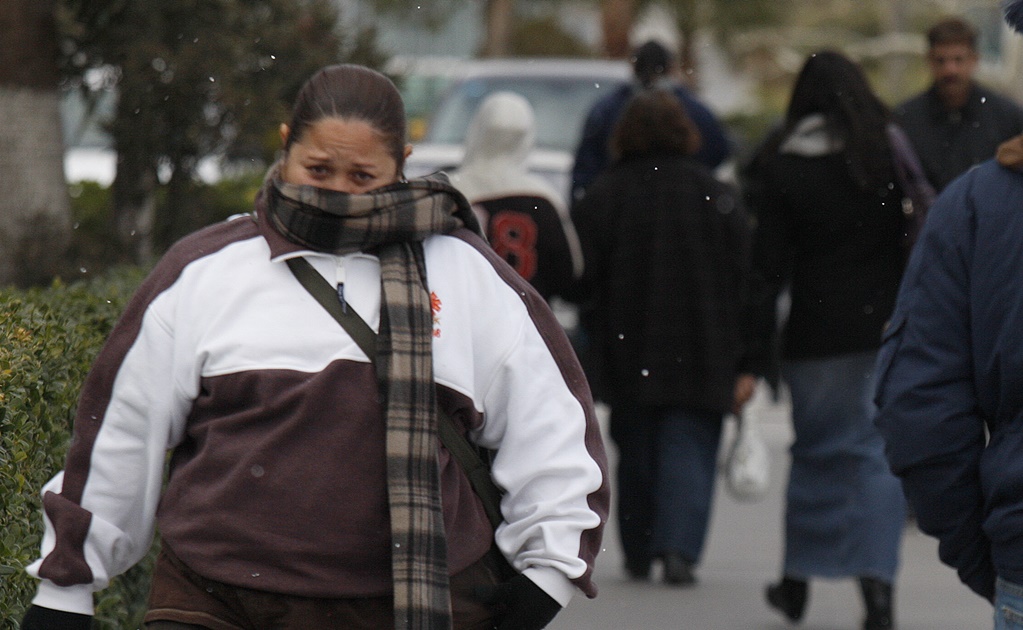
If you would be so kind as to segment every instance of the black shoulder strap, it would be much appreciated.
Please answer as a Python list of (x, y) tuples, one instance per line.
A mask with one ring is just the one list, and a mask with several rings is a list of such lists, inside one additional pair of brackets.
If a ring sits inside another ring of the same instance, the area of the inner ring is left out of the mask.
[[(457, 429), (452, 419), (443, 411), (439, 409), (438, 434), (442, 442), (463, 469), (476, 493), (481, 499), (489, 520), (495, 528), (504, 520), (500, 508), (501, 492), (494, 483), (487, 465), (474, 447)], [(298, 257), (286, 261), (293, 274), (307, 290), (341, 325), (372, 362), (376, 362), (376, 334), (366, 322), (351, 308), (343, 309), (333, 288), (304, 258)]]

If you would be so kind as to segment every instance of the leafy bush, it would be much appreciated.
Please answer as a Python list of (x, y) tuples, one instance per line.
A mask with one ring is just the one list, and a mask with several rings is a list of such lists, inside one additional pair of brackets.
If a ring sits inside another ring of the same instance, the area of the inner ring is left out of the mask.
[[(34, 593), (37, 584), (22, 570), (38, 556), (42, 529), (40, 489), (63, 465), (80, 387), (94, 359), (132, 293), (144, 277), (143, 269), (122, 267), (91, 280), (65, 286), (58, 281), (49, 287), (26, 290), (0, 289), (0, 610), (4, 628), (16, 628)], [(102, 628), (138, 628), (145, 601), (150, 559), (115, 582), (99, 597), (95, 625)]]
[[(186, 202), (172, 211), (167, 206), (169, 196), (165, 185), (158, 186), (153, 197), (158, 213), (166, 218), (173, 217), (173, 227), (168, 229), (163, 241), (154, 235), (153, 250), (158, 256), (176, 240), (187, 234), (236, 214), (250, 212), (263, 179), (263, 172), (254, 168), (245, 169), (235, 166), (228, 176), (215, 183), (194, 182), (188, 185)], [(131, 249), (119, 246), (114, 230), (112, 189), (95, 182), (77, 182), (69, 186), (73, 224), (72, 240), (67, 254), (68, 264), (66, 274), (70, 277), (77, 277), (84, 273), (95, 275), (113, 267), (133, 262)]]
[(191, 181), (174, 189), (168, 185), (159, 186), (154, 197), (156, 221), (153, 227), (152, 237), (154, 252), (164, 252), (179, 239), (195, 231), (239, 213), (251, 212), (255, 198), (262, 183), (264, 174), (262, 169), (230, 167), (232, 176), (213, 183), (207, 183), (197, 180)]
[(74, 270), (83, 269), (92, 274), (99, 273), (118, 264), (128, 263), (126, 253), (114, 245), (112, 210), (112, 192), (110, 187), (105, 187), (95, 182), (87, 181), (69, 185), (73, 225), (72, 238), (67, 255), (73, 274)]

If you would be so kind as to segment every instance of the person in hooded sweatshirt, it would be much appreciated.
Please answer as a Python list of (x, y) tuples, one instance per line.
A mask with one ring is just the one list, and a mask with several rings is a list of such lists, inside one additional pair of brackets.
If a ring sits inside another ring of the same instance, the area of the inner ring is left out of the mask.
[[(766, 589), (768, 604), (794, 623), (804, 615), (810, 578), (858, 578), (866, 608), (865, 630), (894, 628), (892, 593), (906, 508), (899, 483), (886, 465), (882, 436), (872, 424), (874, 365), (883, 329), (891, 315), (904, 265), (906, 220), (888, 132), (891, 115), (871, 89), (860, 67), (837, 52), (823, 51), (810, 55), (797, 78), (783, 126), (766, 141), (747, 172), (747, 200), (758, 221), (754, 242), (744, 379), (751, 381), (772, 371), (774, 348), (781, 347), (781, 375), (790, 392), (794, 434), (785, 510), (785, 544), (781, 580)], [(791, 307), (778, 344), (777, 299), (786, 288), (791, 296)]]
[(527, 170), (526, 159), (534, 146), (536, 125), (532, 107), (522, 95), (507, 91), (490, 94), (477, 110), (467, 133), (464, 159), (459, 169), (450, 174), (451, 183), (465, 195), (479, 218), (491, 247), (546, 299), (562, 294), (582, 272), (582, 253), (564, 201), (552, 185)]

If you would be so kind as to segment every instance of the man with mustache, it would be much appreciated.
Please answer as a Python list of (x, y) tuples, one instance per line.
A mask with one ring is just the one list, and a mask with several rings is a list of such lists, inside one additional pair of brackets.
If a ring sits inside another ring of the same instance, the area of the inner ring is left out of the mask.
[(1013, 101), (978, 84), (974, 78), (979, 59), (977, 48), (977, 32), (971, 24), (960, 18), (954, 17), (940, 20), (927, 33), (929, 47), (927, 57), (933, 81), (929, 88), (898, 106), (895, 111), (896, 118), (909, 137), (935, 190), (939, 192), (957, 176), (971, 167), (993, 157), (1000, 143), (1023, 132), (1023, 109)]

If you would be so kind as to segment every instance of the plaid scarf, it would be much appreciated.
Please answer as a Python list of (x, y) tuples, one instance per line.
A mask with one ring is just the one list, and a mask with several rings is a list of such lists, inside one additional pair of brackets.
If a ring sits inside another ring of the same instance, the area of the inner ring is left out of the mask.
[(377, 253), (381, 267), (381, 313), (377, 347), (376, 373), (385, 401), (387, 469), (392, 545), (395, 627), (399, 630), (445, 630), (451, 628), (451, 611), (437, 454), (437, 402), (432, 367), (432, 319), (422, 243), (430, 234), (447, 233), (463, 225), (480, 234), (480, 227), (468, 203), (442, 174), (390, 185), (365, 194), (353, 195), (282, 182), (275, 167), (264, 184), (269, 218), (278, 231), (293, 242), (314, 250), (339, 254), (366, 251)]

